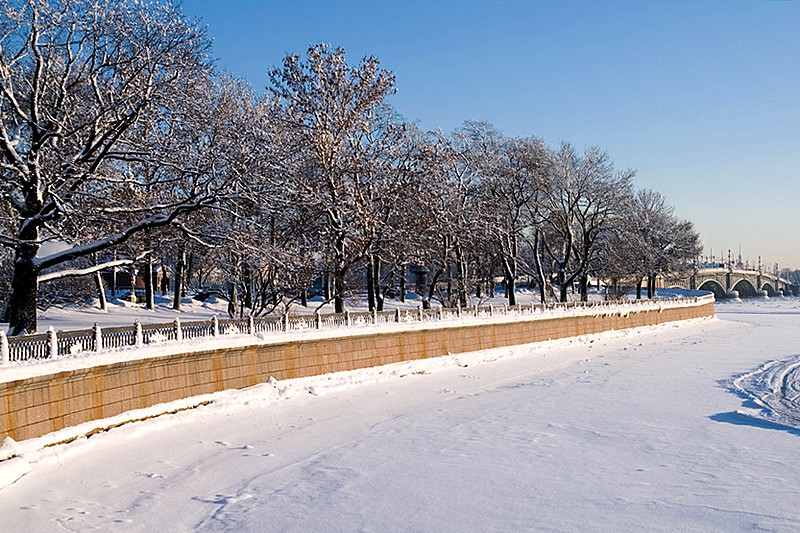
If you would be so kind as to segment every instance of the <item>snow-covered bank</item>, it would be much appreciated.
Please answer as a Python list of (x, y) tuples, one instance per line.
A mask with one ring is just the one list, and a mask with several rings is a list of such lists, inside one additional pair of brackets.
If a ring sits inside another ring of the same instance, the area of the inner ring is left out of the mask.
[(557, 307), (550, 309), (511, 308), (506, 312), (498, 308), (497, 315), (490, 317), (471, 317), (467, 310), (462, 317), (447, 318), (437, 321), (366, 324), (321, 330), (307, 329), (284, 332), (265, 332), (254, 335), (242, 334), (228, 334), (217, 337), (205, 337), (161, 342), (142, 346), (113, 349), (101, 352), (81, 351), (48, 359), (35, 359), (16, 361), (0, 366), (0, 383), (66, 371), (162, 356), (190, 353), (229, 347), (239, 347), (258, 344), (273, 344), (291, 341), (353, 336), (379, 332), (386, 333), (410, 330), (447, 328), (452, 327), (514, 322), (525, 320), (542, 320), (557, 317), (579, 316), (624, 315), (649, 310), (662, 310), (669, 307), (701, 306), (713, 301), (711, 296), (669, 300), (643, 300), (618, 303), (608, 302), (596, 302), (597, 306)]
[(719, 383), (765, 363), (795, 355), (800, 322), (792, 310), (798, 301), (778, 302), (780, 313), (719, 312), (723, 320), (708, 320), (495, 351), (415, 363), (411, 365), (316, 378), (332, 380), (273, 383), (228, 395), (205, 407), (122, 427), (71, 444), (29, 453), (34, 470), (1, 493), (0, 530), (13, 531), (51, 529), (156, 530), (306, 531), (311, 530), (577, 530), (730, 531), (759, 529), (791, 531), (800, 527), (795, 503), (800, 500), (800, 465), (796, 462), (797, 435), (738, 414), (743, 400)]

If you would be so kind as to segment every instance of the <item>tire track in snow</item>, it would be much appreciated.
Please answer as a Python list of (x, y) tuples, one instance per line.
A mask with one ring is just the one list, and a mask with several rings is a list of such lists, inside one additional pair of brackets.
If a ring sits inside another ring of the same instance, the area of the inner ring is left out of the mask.
[(772, 422), (800, 429), (800, 354), (785, 359), (769, 361), (757, 369), (739, 376), (732, 381), (732, 388), (737, 392), (753, 401), (762, 409), (758, 412), (748, 412), (744, 414)]

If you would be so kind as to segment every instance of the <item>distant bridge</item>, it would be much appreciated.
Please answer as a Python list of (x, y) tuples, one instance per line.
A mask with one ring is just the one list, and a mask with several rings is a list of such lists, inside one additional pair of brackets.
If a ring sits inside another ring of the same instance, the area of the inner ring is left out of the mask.
[(676, 287), (694, 290), (704, 290), (713, 292), (717, 299), (736, 297), (747, 298), (769, 296), (800, 296), (800, 286), (776, 275), (761, 271), (719, 266), (721, 267), (710, 267), (698, 268), (665, 276), (661, 281), (666, 288)]

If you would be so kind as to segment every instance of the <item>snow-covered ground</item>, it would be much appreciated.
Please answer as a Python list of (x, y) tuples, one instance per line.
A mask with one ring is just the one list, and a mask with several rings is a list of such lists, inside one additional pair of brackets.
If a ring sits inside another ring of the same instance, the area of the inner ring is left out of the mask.
[[(204, 301), (199, 301), (190, 296), (182, 299), (181, 311), (172, 310), (172, 295), (164, 296), (157, 294), (154, 301), (155, 305), (153, 310), (147, 310), (144, 304), (109, 298), (106, 312), (100, 310), (96, 303), (77, 308), (73, 306), (54, 306), (39, 312), (37, 332), (42, 333), (52, 326), (56, 331), (61, 331), (91, 328), (95, 322), (102, 327), (131, 325), (137, 320), (142, 323), (168, 323), (178, 317), (184, 322), (209, 319), (215, 315), (221, 318), (227, 318), (227, 300), (213, 296)], [(295, 315), (319, 313), (323, 314), (334, 313), (333, 303), (324, 303), (322, 297), (316, 297), (309, 300), (309, 305), (305, 307), (296, 302), (290, 305), (289, 313)], [(416, 294), (410, 292), (403, 303), (398, 299), (387, 298), (385, 302), (385, 310), (404, 309), (416, 309), (422, 303)], [(698, 296), (709, 294), (708, 292), (677, 289), (659, 289), (658, 293), (659, 297)], [(539, 302), (539, 292), (520, 289), (516, 292), (518, 303), (525, 305)], [(366, 298), (362, 296), (356, 296), (347, 299), (347, 310), (354, 312), (368, 311)], [(471, 304), (503, 306), (508, 301), (499, 290), (493, 298), (470, 302)], [(603, 300), (603, 295), (595, 291), (590, 291), (590, 300)], [(7, 323), (0, 322), (0, 328), (8, 329)], [(433, 306), (438, 307), (440, 303), (434, 302)], [(282, 306), (277, 313), (284, 312)]]
[[(215, 396), (212, 405), (121, 427), (70, 444), (38, 450), (24, 442), (17, 445), (32, 471), (0, 492), (0, 531), (81, 530), (202, 531), (506, 531), (511, 530), (594, 531), (797, 531), (800, 527), (800, 463), (797, 459), (800, 425), (786, 413), (796, 407), (796, 383), (785, 377), (797, 375), (800, 299), (784, 299), (717, 304), (719, 318), (538, 344), (265, 385)], [(789, 402), (777, 399), (772, 384), (779, 384)]]

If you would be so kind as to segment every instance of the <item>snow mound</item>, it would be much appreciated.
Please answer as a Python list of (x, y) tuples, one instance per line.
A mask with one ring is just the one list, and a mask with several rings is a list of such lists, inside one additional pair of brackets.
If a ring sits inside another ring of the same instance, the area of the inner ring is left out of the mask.
[(734, 390), (756, 403), (761, 409), (747, 415), (771, 422), (794, 428), (800, 429), (800, 354), (785, 359), (769, 361), (758, 368), (735, 378), (731, 384)]

